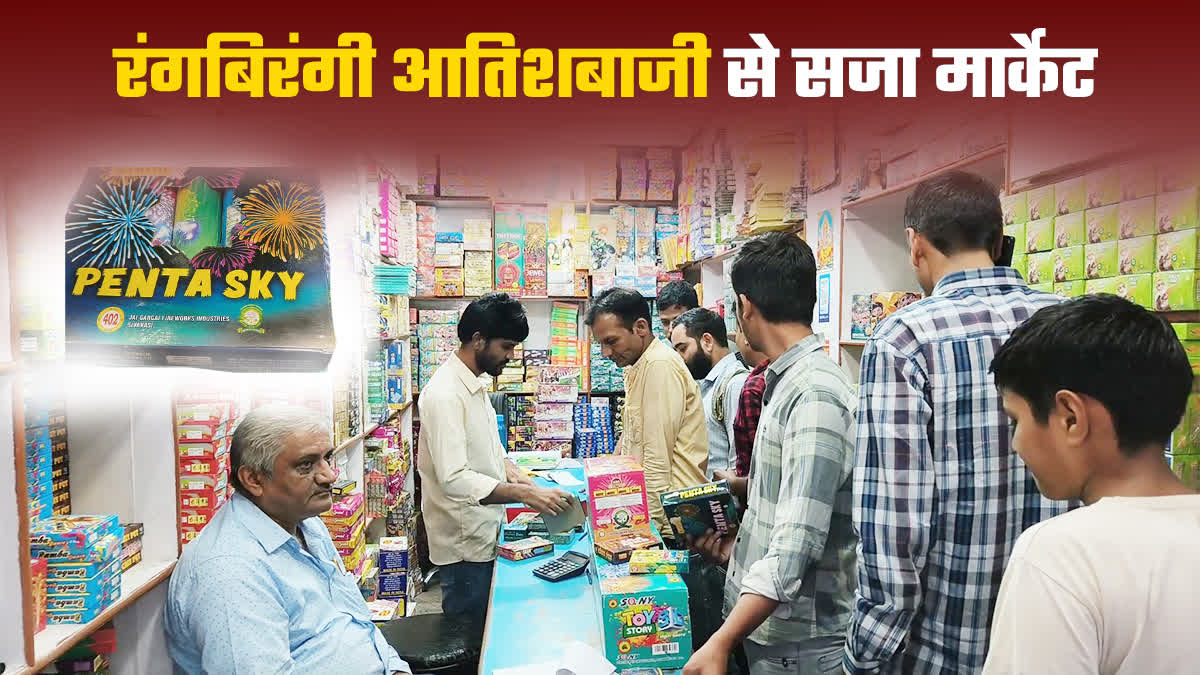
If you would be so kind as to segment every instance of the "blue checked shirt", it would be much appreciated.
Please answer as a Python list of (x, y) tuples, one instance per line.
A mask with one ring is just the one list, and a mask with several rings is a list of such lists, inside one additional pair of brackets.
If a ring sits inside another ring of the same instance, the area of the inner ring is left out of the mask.
[(1019, 535), (1030, 525), (1067, 511), (1067, 503), (1044, 500), (1023, 462), (1011, 449), (1011, 428), (988, 368), (997, 349), (1034, 312), (1059, 300), (1056, 296), (1030, 290), (1014, 269), (999, 267), (953, 273), (940, 281), (931, 295), (884, 320), (866, 347), (862, 358), (854, 491), (854, 521), (860, 535), (857, 596), (846, 647), (845, 666), (850, 673), (912, 673), (958, 675), (980, 672), (986, 657), (991, 616), (1007, 560)]
[(780, 603), (776, 610), (748, 638), (762, 646), (777, 646), (818, 637), (841, 636), (852, 610), (856, 537), (851, 519), (854, 416), (857, 402), (849, 379), (824, 351), (820, 339), (811, 336), (795, 344), (768, 367), (761, 416), (753, 448), (749, 481), (748, 507), (737, 536), (726, 579), (724, 609), (727, 617), (742, 593), (760, 594)]

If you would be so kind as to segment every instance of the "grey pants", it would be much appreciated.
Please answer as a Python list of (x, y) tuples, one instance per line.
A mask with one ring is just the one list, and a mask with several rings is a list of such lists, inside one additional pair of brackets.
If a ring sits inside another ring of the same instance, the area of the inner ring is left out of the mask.
[(774, 675), (795, 674), (810, 675), (837, 674), (842, 672), (842, 657), (845, 639), (842, 635), (810, 639), (803, 642), (769, 646), (764, 646), (748, 640), (743, 643), (749, 665), (750, 675)]

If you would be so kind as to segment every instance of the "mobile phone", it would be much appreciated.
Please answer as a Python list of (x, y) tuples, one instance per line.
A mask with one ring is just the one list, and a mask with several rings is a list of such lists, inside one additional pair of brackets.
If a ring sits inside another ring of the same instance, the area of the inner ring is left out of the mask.
[(996, 266), (1011, 266), (1015, 248), (1015, 238), (1005, 234), (1002, 238), (1002, 248), (999, 256), (995, 261)]

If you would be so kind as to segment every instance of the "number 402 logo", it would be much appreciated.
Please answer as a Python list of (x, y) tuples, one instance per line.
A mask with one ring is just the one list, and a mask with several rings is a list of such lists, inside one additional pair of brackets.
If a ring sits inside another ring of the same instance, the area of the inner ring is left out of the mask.
[(124, 323), (125, 317), (123, 310), (118, 307), (113, 306), (104, 309), (99, 314), (97, 318), (97, 326), (99, 330), (106, 333), (110, 333), (114, 332), (122, 327)]

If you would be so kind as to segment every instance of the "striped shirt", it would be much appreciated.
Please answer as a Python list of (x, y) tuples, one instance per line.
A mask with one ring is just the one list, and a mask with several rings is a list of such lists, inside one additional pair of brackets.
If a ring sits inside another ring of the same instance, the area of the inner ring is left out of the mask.
[(957, 675), (980, 672), (986, 657), (991, 616), (1007, 560), (1019, 535), (1031, 525), (1066, 511), (1067, 503), (1044, 500), (1023, 462), (1011, 449), (1011, 429), (988, 368), (998, 347), (1034, 312), (1059, 300), (1056, 296), (1031, 290), (1013, 268), (997, 267), (954, 273), (939, 281), (931, 296), (900, 311), (879, 324), (862, 357), (854, 491), (854, 521), (860, 536), (857, 598), (847, 640), (845, 664), (850, 673), (892, 672)]
[(792, 346), (766, 369), (762, 412), (752, 454), (747, 508), (730, 560), (725, 589), (725, 615), (729, 614), (742, 593), (760, 594), (781, 604), (748, 638), (759, 645), (772, 646), (843, 634), (852, 611), (856, 537), (851, 519), (854, 415), (857, 402), (848, 378), (824, 351), (820, 340), (812, 335)]

